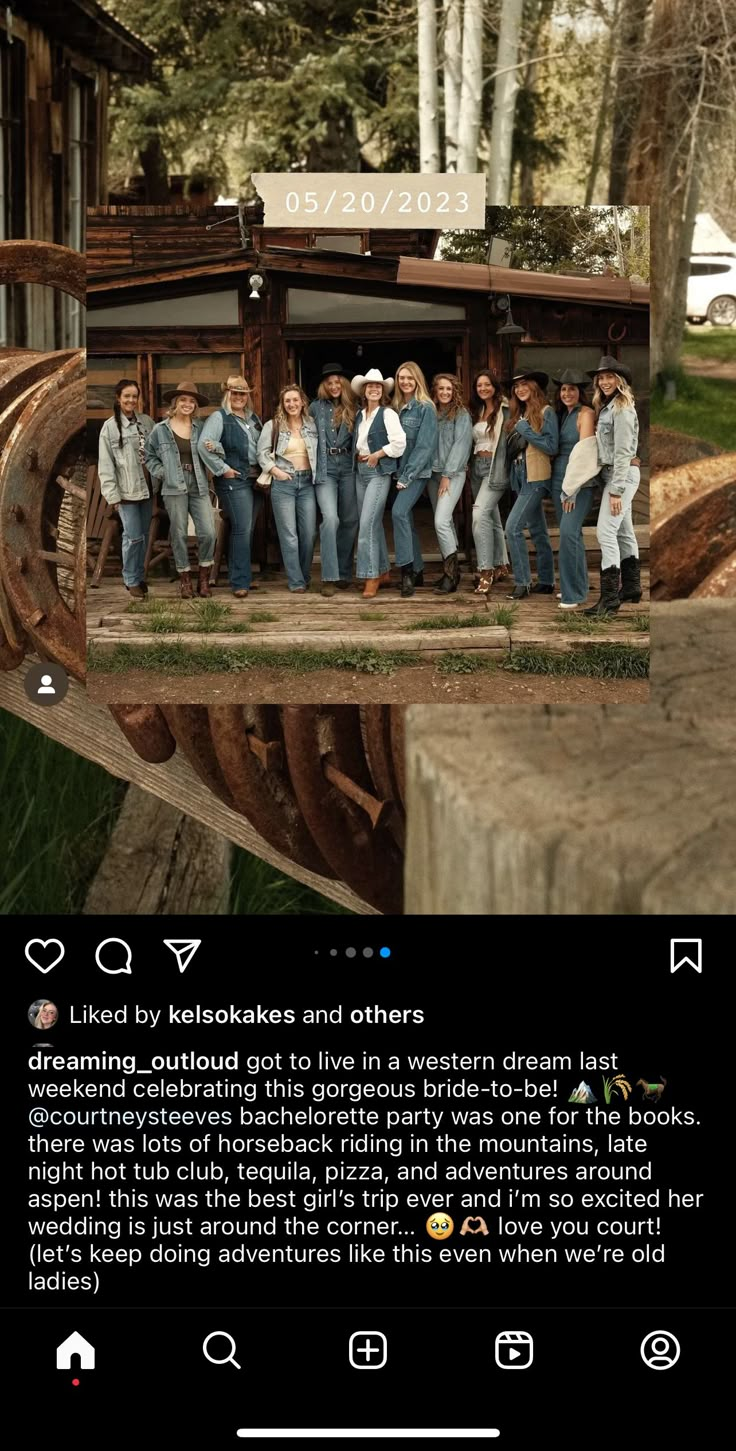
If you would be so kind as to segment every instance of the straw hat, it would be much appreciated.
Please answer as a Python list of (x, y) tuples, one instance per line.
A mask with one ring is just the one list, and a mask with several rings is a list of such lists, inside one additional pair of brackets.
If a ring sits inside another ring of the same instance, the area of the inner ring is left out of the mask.
[(393, 392), (394, 386), (394, 377), (384, 378), (379, 369), (371, 368), (366, 375), (357, 375), (352, 379), (351, 386), (354, 392), (359, 396), (362, 394), (367, 383), (379, 383), (383, 385), (389, 393)]
[(193, 397), (199, 406), (207, 406), (210, 400), (198, 392), (196, 386), (191, 380), (185, 379), (178, 383), (175, 389), (166, 392), (163, 396), (164, 401), (168, 403), (173, 402), (178, 396), (189, 396)]
[(226, 390), (248, 393), (251, 391), (245, 378), (239, 375), (230, 375), (226, 381), (225, 386)]

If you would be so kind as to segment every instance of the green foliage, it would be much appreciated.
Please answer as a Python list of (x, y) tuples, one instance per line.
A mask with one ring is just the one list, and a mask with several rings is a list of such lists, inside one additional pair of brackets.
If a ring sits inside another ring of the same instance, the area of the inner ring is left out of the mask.
[(495, 669), (495, 661), (483, 652), (479, 651), (474, 653), (462, 652), (447, 652), (438, 659), (436, 666), (437, 673), (441, 675), (458, 674), (471, 674), (491, 671)]
[(283, 875), (268, 863), (239, 848), (234, 848), (231, 875), (231, 890), (229, 911), (231, 915), (352, 915), (347, 909), (296, 881)]
[[(442, 239), (442, 255), (450, 260), (469, 262), (486, 262), (488, 254), (488, 233), (511, 243), (512, 251), (510, 265), (515, 268), (548, 272), (602, 273), (606, 267), (617, 270), (617, 252), (612, 209), (575, 206), (525, 207), (494, 207), (486, 208), (486, 231), (444, 232)], [(632, 269), (645, 277), (649, 274), (641, 255), (643, 224), (637, 208), (619, 208), (619, 220), (626, 239), (636, 223), (636, 247), (627, 255)], [(624, 246), (624, 262), (628, 260)]]
[(727, 451), (733, 450), (736, 433), (736, 390), (731, 380), (697, 377), (678, 372), (676, 379), (678, 396), (674, 402), (665, 402), (661, 388), (653, 390), (651, 401), (651, 422), (715, 444)]
[(419, 664), (419, 655), (410, 651), (381, 651), (368, 647), (335, 647), (323, 650), (291, 648), (280, 649), (262, 646), (237, 647), (209, 644), (192, 648), (177, 640), (169, 643), (152, 642), (150, 647), (119, 642), (112, 651), (100, 651), (92, 641), (88, 648), (88, 671), (123, 674), (134, 670), (166, 674), (178, 677), (210, 673), (234, 673), (262, 669), (284, 669), (296, 674), (312, 673), (324, 669), (342, 669), (361, 673), (391, 675), (399, 666)]
[(523, 646), (515, 649), (503, 668), (518, 673), (559, 676), (579, 676), (606, 679), (647, 678), (649, 673), (649, 651), (639, 646), (606, 644), (602, 643), (561, 653), (530, 646)]

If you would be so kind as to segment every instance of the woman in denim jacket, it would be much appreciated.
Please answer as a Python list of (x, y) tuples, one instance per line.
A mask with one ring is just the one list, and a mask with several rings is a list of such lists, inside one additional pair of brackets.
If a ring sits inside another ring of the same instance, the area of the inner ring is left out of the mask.
[(154, 427), (153, 418), (137, 412), (140, 390), (136, 380), (123, 379), (114, 387), (114, 415), (103, 424), (99, 440), (98, 473), (102, 495), (118, 514), (123, 528), (122, 553), (122, 570), (125, 587), (134, 599), (144, 599), (148, 591), (144, 578), (145, 558), (153, 507), (153, 490), (145, 471), (145, 443)]
[(473, 498), (472, 528), (478, 571), (475, 578), (475, 593), (484, 596), (489, 594), (494, 581), (509, 577), (508, 554), (499, 505), (509, 483), (506, 447), (509, 406), (498, 378), (488, 370), (483, 370), (474, 380), (472, 401), (474, 450), (471, 465), (471, 487)]
[(411, 597), (417, 584), (423, 584), (423, 563), (419, 541), (413, 519), (413, 507), (423, 493), (431, 476), (437, 441), (437, 415), (422, 371), (416, 363), (408, 362), (400, 366), (396, 374), (397, 390), (394, 405), (399, 415), (399, 421), (406, 436), (406, 449), (396, 465), (397, 493), (392, 509), (392, 519), (396, 565), (401, 567), (401, 597)]
[(587, 376), (573, 369), (566, 369), (553, 381), (558, 385), (557, 414), (559, 429), (559, 452), (553, 461), (551, 485), (553, 501), (560, 531), (559, 540), (560, 610), (572, 609), (587, 599), (589, 586), (585, 546), (582, 534), (583, 526), (592, 504), (596, 477), (591, 478), (570, 496), (562, 490), (573, 448), (583, 439), (592, 439), (595, 431), (595, 416), (585, 397), (585, 390), (589, 385)]
[(146, 464), (153, 479), (159, 482), (163, 501), (170, 520), (170, 539), (183, 598), (191, 598), (192, 590), (188, 552), (188, 521), (190, 514), (195, 526), (198, 552), (198, 595), (209, 598), (209, 584), (216, 543), (216, 519), (210, 497), (206, 471), (197, 449), (203, 424), (194, 416), (198, 406), (207, 406), (209, 400), (198, 392), (191, 380), (184, 380), (173, 390), (163, 395), (169, 406), (169, 416), (154, 427), (146, 446)]
[[(509, 598), (518, 600), (535, 593), (554, 594), (554, 559), (543, 510), (544, 500), (548, 493), (551, 474), (550, 459), (558, 453), (559, 439), (557, 417), (547, 402), (545, 393), (549, 380), (547, 373), (530, 371), (514, 376), (507, 432), (507, 448), (513, 453), (514, 433), (518, 435), (524, 446), (512, 459), (510, 474), (511, 486), (517, 497), (507, 520), (506, 533), (516, 587)], [(538, 583), (532, 587), (528, 550), (524, 534), (526, 528), (536, 547)]]
[(454, 375), (442, 373), (435, 376), (432, 385), (432, 397), (437, 409), (438, 421), (437, 441), (429, 486), (429, 494), (433, 506), (435, 530), (443, 561), (443, 574), (435, 588), (435, 592), (446, 593), (456, 592), (460, 576), (458, 557), (459, 546), (453, 519), (453, 513), (462, 493), (473, 442), (473, 434), (471, 418), (462, 396), (460, 379)]
[(339, 362), (330, 362), (323, 366), (317, 397), (310, 405), (310, 413), (317, 425), (318, 447), (315, 487), (317, 501), (321, 515), (320, 534), (320, 552), (322, 579), (321, 594), (330, 597), (339, 589), (349, 589), (353, 571), (353, 554), (358, 527), (358, 510), (353, 457), (353, 430), (355, 418), (355, 396)]
[(396, 459), (402, 456), (406, 447), (406, 436), (389, 401), (394, 384), (393, 377), (384, 380), (380, 370), (373, 368), (365, 375), (354, 376), (351, 385), (361, 404), (354, 426), (354, 460), (356, 467), (356, 487), (360, 517), (357, 556), (357, 577), (365, 581), (363, 595), (367, 599), (374, 599), (381, 584), (389, 582), (389, 565), (383, 521), (383, 515)]
[(206, 419), (199, 441), (199, 455), (213, 476), (216, 494), (222, 511), (230, 522), (228, 569), (230, 589), (236, 598), (246, 598), (252, 585), (251, 548), (255, 514), (254, 482), (258, 475), (257, 445), (262, 429), (261, 420), (249, 406), (250, 389), (246, 379), (239, 375), (231, 375), (227, 380), (220, 408)]
[[(639, 431), (630, 369), (610, 355), (605, 355), (594, 372), (589, 375), (594, 381), (593, 407), (596, 414), (596, 441), (604, 486), (597, 527), (597, 536), (601, 549), (601, 594), (596, 604), (583, 613), (600, 616), (615, 614), (624, 601), (638, 602), (641, 598), (638, 544), (632, 521), (632, 502), (641, 481), (637, 455)], [(622, 587), (619, 592), (619, 573), (622, 578)]]
[(272, 476), (271, 500), (289, 592), (304, 593), (309, 587), (316, 532), (316, 503), (314, 481), (317, 464), (318, 437), (316, 425), (309, 413), (309, 401), (301, 386), (290, 384), (281, 390), (275, 416), (265, 424), (259, 440), (258, 459), (262, 470)]

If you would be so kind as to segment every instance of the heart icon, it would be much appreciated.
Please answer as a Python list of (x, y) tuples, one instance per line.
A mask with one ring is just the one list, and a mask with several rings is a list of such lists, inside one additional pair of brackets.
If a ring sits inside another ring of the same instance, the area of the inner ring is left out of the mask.
[[(25, 945), (25, 958), (41, 973), (47, 973), (60, 963), (65, 954), (65, 947), (59, 939), (32, 939)], [(42, 949), (47, 956), (47, 949), (57, 949), (56, 955), (47, 963), (37, 960), (32, 951), (34, 947)]]

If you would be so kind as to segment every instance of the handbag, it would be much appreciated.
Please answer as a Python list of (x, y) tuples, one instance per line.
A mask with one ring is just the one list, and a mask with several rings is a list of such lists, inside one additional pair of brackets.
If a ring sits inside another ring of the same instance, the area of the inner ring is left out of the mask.
[(507, 435), (506, 444), (506, 448), (507, 458), (513, 461), (521, 455), (527, 448), (527, 442), (515, 428)]

